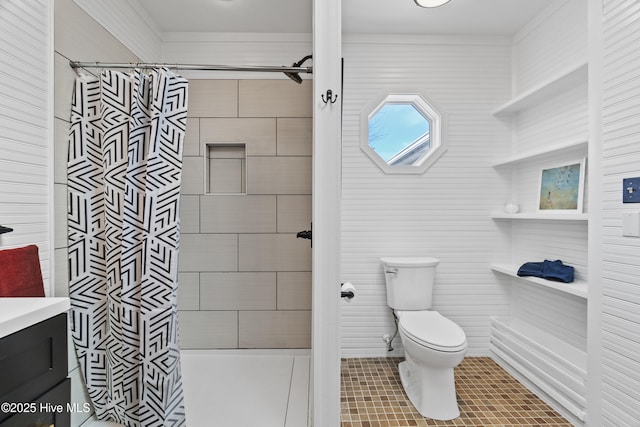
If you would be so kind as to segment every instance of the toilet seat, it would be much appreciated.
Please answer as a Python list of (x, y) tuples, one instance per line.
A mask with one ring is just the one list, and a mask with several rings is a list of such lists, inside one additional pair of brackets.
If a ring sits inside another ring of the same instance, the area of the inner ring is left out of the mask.
[(399, 329), (403, 332), (405, 336), (420, 345), (437, 351), (448, 352), (457, 352), (466, 349), (467, 345), (465, 333), (459, 325), (435, 311), (425, 311), (410, 311), (398, 312), (399, 322)]

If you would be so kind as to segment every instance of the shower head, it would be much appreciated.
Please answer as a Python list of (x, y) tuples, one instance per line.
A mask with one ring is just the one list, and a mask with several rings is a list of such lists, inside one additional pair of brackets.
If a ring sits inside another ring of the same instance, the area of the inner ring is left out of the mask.
[[(299, 84), (302, 84), (302, 79), (299, 74), (299, 72), (284, 72), (285, 75), (295, 82)], [(301, 67), (303, 63), (312, 58), (312, 55), (307, 55), (297, 62), (292, 63), (292, 67)], [(309, 72), (311, 71), (306, 71)]]
[(302, 84), (302, 79), (297, 72), (284, 72), (285, 75), (295, 82), (299, 84)]

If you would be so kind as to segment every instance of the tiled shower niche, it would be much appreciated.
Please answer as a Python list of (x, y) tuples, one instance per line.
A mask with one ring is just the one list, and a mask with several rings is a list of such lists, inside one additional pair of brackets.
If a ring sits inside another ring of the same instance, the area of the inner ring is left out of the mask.
[(206, 162), (205, 169), (205, 192), (208, 194), (246, 194), (246, 144), (205, 143), (205, 158)]

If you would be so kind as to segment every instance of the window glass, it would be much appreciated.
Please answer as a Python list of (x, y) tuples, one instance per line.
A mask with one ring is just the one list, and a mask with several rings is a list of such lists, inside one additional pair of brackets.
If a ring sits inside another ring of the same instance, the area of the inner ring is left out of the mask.
[(369, 145), (388, 165), (411, 165), (420, 159), (430, 146), (429, 131), (431, 122), (410, 103), (386, 103), (373, 113), (368, 124), (369, 131), (368, 140)]
[(362, 112), (362, 129), (361, 148), (381, 169), (388, 173), (422, 173), (442, 155), (446, 148), (446, 142), (442, 132), (444, 120), (442, 115), (428, 102), (420, 94), (389, 94)]

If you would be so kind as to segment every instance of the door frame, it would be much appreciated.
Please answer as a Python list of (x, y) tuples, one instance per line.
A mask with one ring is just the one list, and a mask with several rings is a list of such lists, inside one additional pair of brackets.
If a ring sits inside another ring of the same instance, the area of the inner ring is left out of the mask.
[[(312, 332), (311, 405), (309, 425), (317, 427), (338, 427), (340, 423), (340, 339), (339, 335), (340, 293), (341, 169), (342, 144), (341, 125), (342, 107), (341, 20), (341, 0), (314, 0), (313, 5), (313, 168), (312, 209), (313, 229), (312, 278)], [(326, 102), (328, 89), (337, 97), (335, 103)]]

